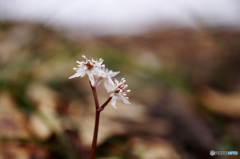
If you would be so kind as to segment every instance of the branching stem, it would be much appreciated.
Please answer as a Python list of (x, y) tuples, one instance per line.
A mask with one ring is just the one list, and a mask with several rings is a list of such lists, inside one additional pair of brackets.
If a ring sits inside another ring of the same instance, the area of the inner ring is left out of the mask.
[(110, 101), (112, 98), (113, 97), (109, 97), (107, 101), (100, 107), (99, 106), (99, 105), (96, 89), (97, 84), (94, 86), (91, 85), (91, 81), (90, 83), (90, 87), (91, 86), (94, 98), (96, 110), (95, 115), (95, 122), (94, 131), (92, 145), (90, 153), (89, 159), (93, 159), (94, 157), (96, 147), (97, 143), (98, 132), (99, 126), (100, 117), (100, 113)]

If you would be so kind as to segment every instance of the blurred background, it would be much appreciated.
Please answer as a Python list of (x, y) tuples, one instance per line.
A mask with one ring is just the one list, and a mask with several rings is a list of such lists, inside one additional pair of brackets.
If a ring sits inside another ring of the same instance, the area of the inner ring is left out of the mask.
[[(116, 110), (109, 104), (101, 114), (99, 138), (96, 154), (98, 159), (204, 159), (211, 158), (236, 159), (240, 156), (210, 156), (210, 150), (221, 151), (240, 151), (240, 18), (240, 1), (236, 0), (171, 0), (167, 1), (161, 0), (136, 1), (132, 0), (105, 0), (101, 1), (91, 0), (37, 0), (33, 1), (25, 0), (0, 0), (0, 159), (84, 159), (88, 158), (91, 145), (94, 125), (94, 106), (93, 97), (87, 77), (82, 78), (67, 79), (75, 73), (76, 61), (83, 61), (82, 54), (89, 58), (103, 58), (106, 66), (111, 70), (122, 72), (116, 77), (119, 81), (124, 76), (131, 91), (128, 95), (132, 104), (127, 105), (118, 102)], [(105, 102), (109, 95), (102, 86), (97, 88), (100, 103)]]

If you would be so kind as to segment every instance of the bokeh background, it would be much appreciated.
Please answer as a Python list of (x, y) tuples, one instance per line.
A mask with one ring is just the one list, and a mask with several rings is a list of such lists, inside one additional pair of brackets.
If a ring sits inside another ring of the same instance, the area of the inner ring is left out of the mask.
[[(92, 58), (103, 58), (106, 66), (111, 70), (122, 72), (116, 77), (119, 81), (124, 76), (131, 91), (128, 95), (132, 104), (127, 105), (118, 102), (116, 110), (109, 104), (101, 115), (98, 145), (96, 155), (98, 159), (185, 159), (230, 158), (236, 159), (240, 156), (210, 156), (210, 150), (221, 151), (240, 151), (240, 30), (240, 2), (236, 0), (197, 0), (193, 1), (181, 0), (160, 1), (155, 0), (143, 1), (126, 0), (118, 1), (74, 0), (70, 1), (64, 0), (0, 0), (0, 159), (88, 159), (92, 138), (94, 123), (94, 107), (93, 98), (87, 77), (81, 78), (67, 79), (76, 72), (71, 68), (76, 67), (76, 61), (83, 61), (82, 55)], [(101, 85), (97, 90), (100, 102), (104, 102), (109, 96)]]

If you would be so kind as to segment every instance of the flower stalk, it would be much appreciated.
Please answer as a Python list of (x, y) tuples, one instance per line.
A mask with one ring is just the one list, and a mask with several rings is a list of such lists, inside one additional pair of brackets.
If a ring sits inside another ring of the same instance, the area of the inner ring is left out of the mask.
[(100, 107), (96, 110), (100, 112), (101, 112), (110, 101), (111, 101), (112, 97), (109, 97), (107, 101)]
[(93, 136), (92, 145), (90, 153), (89, 159), (93, 159), (94, 157), (95, 152), (97, 143), (98, 133), (99, 126), (100, 116), (100, 111), (96, 111), (95, 116), (95, 121), (94, 132)]
[(112, 97), (109, 97), (107, 101), (100, 107), (99, 108), (99, 103), (98, 101), (96, 88), (94, 85), (94, 88), (91, 84), (91, 83), (90, 81), (90, 86), (91, 86), (94, 98), (96, 110), (95, 113), (95, 121), (94, 132), (93, 136), (92, 145), (90, 153), (89, 159), (93, 159), (94, 157), (95, 152), (97, 143), (98, 133), (99, 125), (100, 117), (100, 113), (110, 101), (111, 101)]
[(96, 111), (95, 114), (95, 121), (94, 132), (93, 136), (92, 145), (90, 153), (89, 159), (93, 159), (94, 157), (96, 147), (98, 134), (99, 124), (100, 117), (100, 113), (101, 112), (97, 111), (99, 107), (99, 104), (97, 96), (96, 87), (91, 85), (91, 81), (89, 81), (90, 83), (91, 89), (92, 87), (92, 91), (94, 98)]

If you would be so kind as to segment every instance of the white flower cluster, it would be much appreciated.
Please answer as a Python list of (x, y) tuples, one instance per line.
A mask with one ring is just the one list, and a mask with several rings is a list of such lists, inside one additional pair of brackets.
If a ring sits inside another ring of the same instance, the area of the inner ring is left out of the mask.
[(104, 82), (104, 85), (108, 92), (111, 92), (110, 97), (112, 97), (111, 105), (115, 108), (116, 108), (116, 102), (118, 102), (122, 101), (127, 104), (130, 104), (129, 100), (128, 102), (128, 97), (126, 97), (126, 93), (131, 91), (129, 90), (125, 90), (125, 89), (128, 85), (123, 84), (127, 81), (123, 78), (120, 82), (115, 79), (115, 83), (111, 78), (115, 76), (120, 72), (113, 72), (112, 70), (108, 70), (102, 63), (103, 63), (103, 60), (100, 58), (99, 60), (89, 59), (87, 59), (83, 54), (83, 58), (86, 60), (82, 62), (77, 61), (78, 65), (79, 63), (78, 68), (74, 67), (73, 69), (77, 71), (76, 72), (73, 76), (69, 77), (69, 79), (77, 77), (83, 77), (87, 74), (91, 83), (92, 86), (95, 87), (102, 81)]
[(110, 92), (111, 92), (110, 97), (112, 97), (112, 99), (111, 103), (114, 108), (116, 108), (115, 104), (117, 103), (115, 102), (119, 102), (122, 101), (127, 104), (130, 104), (129, 100), (128, 102), (128, 97), (126, 97), (127, 94), (126, 93), (131, 91), (129, 90), (125, 90), (126, 87), (128, 87), (128, 85), (124, 85), (124, 84), (126, 80), (123, 77), (122, 79), (119, 83), (119, 81), (115, 79), (115, 84), (110, 77), (111, 76), (108, 76), (108, 80), (109, 81), (105, 82), (105, 87), (109, 93)]

